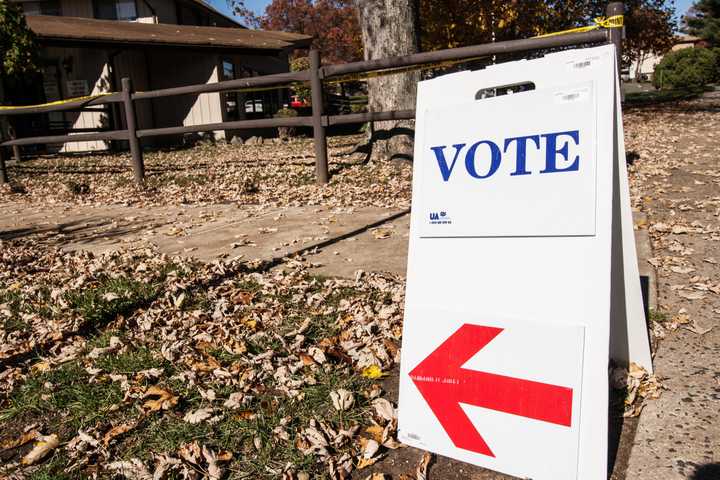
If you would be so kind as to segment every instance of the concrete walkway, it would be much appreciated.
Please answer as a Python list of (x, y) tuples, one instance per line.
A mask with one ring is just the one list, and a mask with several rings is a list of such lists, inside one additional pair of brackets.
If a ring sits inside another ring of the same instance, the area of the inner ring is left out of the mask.
[(645, 191), (641, 191), (649, 227), (653, 230), (653, 261), (658, 267), (659, 320), (666, 326), (654, 359), (656, 374), (663, 378), (662, 383), (665, 388), (660, 398), (649, 403), (641, 414), (627, 470), (627, 480), (719, 480), (720, 476), (720, 305), (718, 270), (720, 259), (720, 231), (717, 218), (720, 206), (717, 154), (720, 137), (720, 109), (709, 105), (693, 114), (677, 115), (676, 124), (657, 129), (658, 138), (674, 137), (672, 142), (658, 143), (664, 156), (659, 159), (653, 152), (639, 159), (657, 172), (642, 180)]
[[(391, 210), (376, 208), (335, 209), (312, 207), (297, 207), (262, 209), (253, 206), (217, 205), (198, 207), (170, 207), (147, 209), (139, 207), (41, 207), (18, 203), (0, 205), (5, 214), (0, 221), (0, 239), (27, 238), (70, 251), (82, 249), (98, 253), (121, 248), (155, 244), (162, 253), (196, 258), (202, 261), (211, 261), (218, 258), (234, 258), (271, 260), (305, 251), (318, 252), (310, 257), (321, 274), (352, 277), (357, 269), (404, 274), (407, 252), (408, 210)], [(325, 248), (328, 243), (336, 245)]]

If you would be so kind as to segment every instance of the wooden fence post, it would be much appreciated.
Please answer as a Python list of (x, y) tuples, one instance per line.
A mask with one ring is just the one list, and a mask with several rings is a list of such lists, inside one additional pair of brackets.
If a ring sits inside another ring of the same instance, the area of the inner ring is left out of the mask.
[[(618, 79), (622, 85), (622, 65), (623, 43), (624, 27), (621, 28), (609, 28), (608, 31), (609, 41), (615, 45), (617, 56), (617, 65)], [(609, 17), (620, 15), (624, 15), (625, 7), (623, 2), (610, 2), (606, 9), (606, 16)], [(623, 101), (625, 95), (621, 93)]]
[(131, 95), (133, 94), (131, 78), (122, 78), (122, 95), (126, 121), (130, 151), (132, 158), (132, 165), (135, 181), (139, 186), (143, 186), (144, 176), (145, 176), (144, 167), (143, 155), (139, 139), (136, 133), (137, 128), (136, 123), (136, 117), (134, 105)]
[[(21, 154), (20, 147), (16, 145), (12, 146), (13, 157), (16, 162), (19, 163), (21, 162)], [(8, 121), (8, 134), (10, 139), (13, 140), (18, 139), (14, 129)]]
[(323, 112), (323, 98), (322, 79), (320, 75), (320, 70), (321, 64), (319, 50), (313, 49), (309, 51), (310, 65), (310, 78), (312, 110), (312, 116), (316, 165), (316, 170), (317, 182), (321, 184), (328, 183), (329, 179), (327, 151), (327, 144), (325, 127), (322, 120)]
[[(4, 147), (0, 147), (0, 184), (4, 184), (8, 183), (8, 178), (6, 168), (6, 151)], [(2, 140), (2, 135), (0, 135), (0, 143)]]

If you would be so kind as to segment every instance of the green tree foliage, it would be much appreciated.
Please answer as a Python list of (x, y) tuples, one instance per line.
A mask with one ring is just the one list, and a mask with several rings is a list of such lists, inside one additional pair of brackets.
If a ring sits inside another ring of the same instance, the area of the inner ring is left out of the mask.
[(36, 49), (34, 43), (34, 36), (27, 26), (24, 16), (18, 5), (7, 0), (0, 0), (0, 52), (2, 58), (0, 62), (0, 76), (15, 76), (36, 71)]
[(715, 46), (720, 46), (720, 0), (700, 0), (694, 3), (687, 16), (683, 17), (684, 29), (687, 33), (703, 38)]
[(668, 53), (656, 67), (654, 72), (653, 81), (656, 88), (671, 89), (695, 89), (700, 88), (719, 79), (718, 56), (713, 50), (705, 48), (687, 48), (677, 51)]

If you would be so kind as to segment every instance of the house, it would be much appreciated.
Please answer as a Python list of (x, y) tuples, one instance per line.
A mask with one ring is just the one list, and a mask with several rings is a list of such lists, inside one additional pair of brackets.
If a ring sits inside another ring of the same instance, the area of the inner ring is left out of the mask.
[[(654, 73), (655, 68), (662, 60), (664, 55), (647, 54), (642, 56), (631, 65), (628, 74), (633, 79), (639, 79), (651, 81)], [(679, 35), (675, 37), (671, 51), (675, 51), (690, 48), (706, 46), (701, 38), (687, 35)]]
[[(289, 71), (288, 55), (295, 49), (308, 48), (311, 38), (304, 35), (248, 29), (201, 0), (15, 0), (22, 4), (29, 27), (35, 34), (39, 43), (42, 80), (34, 82), (17, 82), (6, 86), (6, 98), (14, 99), (14, 104), (35, 104), (119, 90), (121, 77), (130, 77), (135, 89), (142, 91), (205, 83)], [(136, 103), (138, 129), (196, 125), (271, 116), (288, 101), (286, 90), (270, 90), (240, 93), (235, 92), (177, 96), (140, 101)], [(61, 134), (124, 128), (124, 117), (120, 105), (87, 107), (84, 111), (62, 112), (15, 118), (18, 135)], [(66, 143), (62, 151), (87, 151), (108, 149), (110, 141)], [(178, 142), (178, 137), (156, 137), (143, 142), (164, 145)], [(228, 138), (233, 132), (212, 132), (216, 139)]]

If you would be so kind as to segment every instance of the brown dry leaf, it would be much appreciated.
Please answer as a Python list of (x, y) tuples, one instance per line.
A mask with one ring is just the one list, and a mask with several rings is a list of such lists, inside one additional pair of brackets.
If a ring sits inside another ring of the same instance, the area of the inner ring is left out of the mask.
[(137, 426), (137, 422), (128, 422), (130, 423), (121, 424), (114, 427), (109, 430), (103, 437), (102, 441), (105, 447), (108, 447), (109, 443), (114, 439), (119, 436), (131, 430)]
[(374, 440), (379, 443), (383, 443), (383, 434), (385, 429), (381, 426), (376, 424), (365, 429), (365, 432), (369, 434), (372, 438)]
[(178, 455), (183, 459), (188, 462), (192, 464), (198, 464), (200, 460), (201, 456), (201, 450), (200, 446), (196, 440), (194, 442), (182, 444), (178, 450)]
[(24, 433), (17, 438), (13, 440), (8, 440), (0, 444), (0, 451), (6, 450), (18, 447), (26, 444), (40, 436), (40, 434), (37, 430), (33, 429), (29, 431)]
[(178, 401), (178, 397), (174, 395), (169, 391), (156, 386), (151, 386), (146, 391), (143, 396), (144, 399), (150, 397), (159, 397), (148, 400), (143, 404), (143, 408), (149, 411), (169, 410), (176, 405)]
[(427, 476), (427, 469), (430, 462), (433, 456), (428, 452), (424, 452), (422, 457), (416, 469), (416, 480), (426, 480)]
[(55, 433), (47, 436), (41, 436), (37, 437), (38, 441), (30, 452), (22, 458), (21, 464), (25, 465), (33, 465), (44, 458), (53, 450), (59, 446), (59, 438)]
[(41, 373), (49, 371), (51, 369), (51, 365), (48, 361), (44, 360), (41, 361), (36, 363), (31, 366), (31, 371), (34, 373)]
[(243, 410), (232, 416), (236, 419), (241, 420), (249, 420), (254, 418), (256, 413), (250, 410)]
[(299, 356), (302, 362), (305, 366), (309, 366), (312, 365), (316, 363), (314, 359), (309, 355), (302, 353)]
[(378, 228), (370, 230), (375, 239), (384, 239), (388, 238), (392, 236), (392, 230), (385, 228)]
[(255, 292), (244, 291), (240, 291), (232, 297), (232, 302), (237, 305), (238, 304), (248, 305), (251, 304), (255, 296)]

